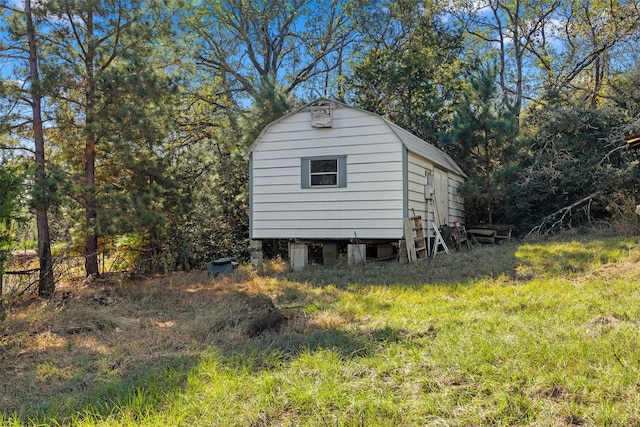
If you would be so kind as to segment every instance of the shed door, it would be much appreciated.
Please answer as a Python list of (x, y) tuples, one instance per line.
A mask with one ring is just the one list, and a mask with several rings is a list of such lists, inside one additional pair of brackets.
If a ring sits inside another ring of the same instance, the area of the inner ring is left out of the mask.
[(436, 213), (435, 211), (436, 217), (435, 218), (437, 225), (448, 224), (448, 177), (447, 172), (434, 168), (434, 202)]

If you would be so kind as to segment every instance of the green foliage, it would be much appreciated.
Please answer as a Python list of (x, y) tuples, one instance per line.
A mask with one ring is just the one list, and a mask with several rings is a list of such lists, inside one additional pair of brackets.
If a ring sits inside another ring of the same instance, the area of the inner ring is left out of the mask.
[(377, 21), (364, 30), (374, 32), (368, 36), (372, 39), (368, 48), (354, 58), (353, 71), (348, 81), (354, 103), (366, 110), (380, 114), (425, 140), (434, 143), (437, 132), (443, 124), (461, 88), (459, 76), (462, 70), (460, 55), (462, 51), (462, 41), (460, 32), (444, 24), (433, 5), (427, 10), (422, 9), (423, 5), (415, 2), (391, 2), (381, 9)]
[(15, 240), (15, 234), (16, 222), (20, 219), (23, 191), (23, 182), (24, 178), (17, 168), (9, 166), (2, 160), (0, 160), (0, 323), (4, 320), (5, 312), (4, 301), (2, 296), (3, 286), (3, 281), (2, 276), (4, 272), (4, 266), (7, 256), (7, 251)]
[(249, 243), (248, 163), (243, 156), (265, 125), (287, 113), (290, 107), (283, 90), (266, 81), (257, 93), (253, 107), (244, 111), (237, 109), (228, 97), (216, 95), (214, 87), (204, 88), (192, 94), (193, 101), (184, 113), (185, 124), (181, 138), (189, 143), (191, 156), (180, 159), (176, 171), (176, 178), (187, 203), (182, 210), (174, 208), (169, 216), (168, 235), (168, 251), (175, 260), (176, 268), (187, 269), (200, 266), (213, 259), (232, 256), (248, 259)]
[(640, 72), (636, 67), (630, 69), (626, 72), (618, 75), (611, 79), (610, 86), (610, 98), (612, 98), (614, 105), (626, 111), (629, 117), (636, 117), (640, 115)]
[[(0, 161), (0, 253), (4, 253), (8, 245), (14, 241), (15, 234), (15, 223), (20, 218), (24, 185), (24, 178), (19, 169), (6, 164)], [(2, 271), (2, 255), (0, 255), (0, 275)]]
[[(60, 187), (66, 196), (65, 205), (55, 213), (72, 226), (73, 235), (65, 239), (86, 240), (86, 257), (95, 260), (98, 236), (108, 238), (131, 233), (145, 236), (147, 240), (139, 250), (151, 252), (151, 260), (159, 254), (166, 238), (166, 211), (172, 206), (180, 204), (180, 196), (172, 172), (176, 154), (172, 148), (171, 132), (175, 129), (174, 110), (177, 104), (178, 86), (177, 70), (166, 63), (175, 46), (168, 38), (172, 33), (174, 3), (168, 1), (161, 7), (154, 2), (113, 0), (96, 2), (46, 2), (41, 5), (40, 13), (51, 18), (42, 24), (49, 36), (42, 42), (44, 81), (55, 82), (50, 91), (50, 102), (56, 125), (48, 133), (52, 148), (51, 159), (66, 179)], [(76, 240), (76, 246), (85, 245)]]
[[(476, 1), (458, 0), (446, 5), (437, 1), (281, 0), (266, 2), (219, 0), (206, 2), (133, 0), (52, 0), (33, 2), (39, 49), (40, 82), (29, 82), (26, 64), (25, 22), (20, 3), (1, 1), (0, 51), (14, 75), (0, 79), (0, 147), (12, 150), (32, 137), (19, 100), (30, 90), (43, 96), (48, 161), (42, 184), (33, 189), (32, 206), (50, 206), (54, 239), (81, 249), (89, 236), (107, 242), (134, 235), (136, 250), (149, 254), (144, 269), (190, 269), (218, 256), (248, 256), (248, 165), (243, 155), (265, 125), (287, 113), (305, 97), (336, 97), (382, 115), (450, 153), (470, 177), (463, 188), (469, 221), (511, 222), (526, 232), (546, 218), (586, 197), (588, 201), (570, 209), (572, 225), (607, 219), (617, 199), (635, 207), (637, 170), (612, 141), (623, 123), (625, 135), (638, 127), (629, 120), (639, 114), (635, 10), (630, 3), (579, 2), (534, 0), (512, 3), (491, 2), (490, 7), (478, 10)], [(95, 209), (97, 221), (86, 218)], [(94, 177), (86, 168), (95, 164)]]
[(490, 223), (504, 221), (506, 211), (507, 187), (511, 173), (511, 167), (516, 149), (515, 139), (518, 133), (517, 110), (506, 107), (503, 103), (496, 80), (496, 67), (488, 66), (475, 72), (468, 73), (468, 83), (460, 98), (451, 121), (449, 131), (440, 134), (441, 144), (452, 156), (469, 177), (462, 189), (466, 203), (466, 216), (469, 223), (486, 222)]
[[(101, 171), (97, 178), (101, 189), (97, 202), (100, 211), (113, 214), (100, 216), (98, 223), (100, 234), (114, 236), (122, 234), (134, 233), (147, 237), (139, 249), (149, 251), (150, 260), (158, 256), (166, 239), (167, 211), (183, 202), (173, 171), (177, 153), (173, 152), (169, 136), (175, 127), (172, 119), (174, 102), (173, 97), (178, 93), (174, 80), (161, 72), (153, 71), (153, 62), (133, 60), (123, 69), (114, 66), (108, 76), (102, 76), (107, 85), (101, 95), (110, 100), (102, 110), (110, 120), (102, 143), (99, 164)], [(147, 268), (152, 270), (156, 268), (152, 263)]]
[[(365, 270), (325, 269), (322, 283), (309, 284), (304, 276), (251, 277), (225, 288), (225, 280), (206, 281), (196, 275), (180, 288), (156, 280), (133, 284), (106, 308), (90, 304), (103, 294), (88, 295), (82, 319), (115, 319), (119, 330), (105, 322), (102, 330), (69, 337), (63, 326), (78, 324), (74, 313), (84, 301), (79, 297), (45, 318), (52, 323), (46, 333), (12, 337), (5, 356), (16, 357), (21, 370), (5, 387), (26, 397), (12, 400), (16, 414), (0, 412), (0, 423), (11, 425), (45, 425), (70, 424), (75, 426), (192, 425), (365, 425), (369, 426), (424, 425), (636, 425), (640, 420), (640, 393), (637, 386), (639, 350), (637, 339), (640, 316), (640, 248), (638, 238), (622, 239), (559, 240), (545, 244), (509, 244), (453, 254), (408, 265), (371, 265)], [(274, 298), (276, 306), (292, 314), (282, 328), (253, 336), (239, 335), (236, 329), (212, 330), (211, 307), (226, 311), (220, 304), (240, 286), (258, 289)], [(43, 307), (36, 305), (9, 320), (12, 327), (34, 323), (29, 332), (45, 323), (35, 318)], [(38, 337), (40, 345), (33, 356), (40, 363), (33, 375), (27, 375), (29, 343)], [(35, 406), (33, 392), (20, 381), (41, 385), (48, 391)], [(76, 343), (92, 343), (99, 336), (101, 352)], [(466, 255), (474, 257), (475, 265), (464, 263)], [(456, 271), (469, 266), (467, 277)], [(386, 275), (386, 280), (376, 280), (376, 275)]]
[(511, 209), (509, 218), (523, 230), (530, 230), (541, 224), (539, 232), (558, 231), (565, 228), (586, 226), (610, 217), (609, 206), (616, 193), (637, 194), (637, 183), (640, 178), (633, 158), (619, 148), (623, 141), (609, 141), (608, 136), (626, 120), (623, 112), (615, 109), (589, 109), (571, 108), (550, 104), (542, 108), (534, 108), (528, 112), (521, 137), (522, 157), (520, 161), (520, 170), (509, 188)]
[[(188, 204), (181, 209), (173, 209), (168, 217), (167, 232), (167, 255), (172, 258), (172, 265), (181, 270), (197, 267), (203, 268), (206, 262), (217, 258), (234, 256), (244, 259), (248, 259), (248, 202), (247, 198), (248, 164), (238, 153), (216, 159), (207, 166), (212, 175), (202, 175), (188, 190)], [(185, 180), (182, 185), (190, 181)]]

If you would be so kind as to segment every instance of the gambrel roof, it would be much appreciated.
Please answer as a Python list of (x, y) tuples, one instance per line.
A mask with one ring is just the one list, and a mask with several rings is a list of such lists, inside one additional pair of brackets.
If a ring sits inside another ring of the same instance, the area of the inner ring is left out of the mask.
[(247, 151), (245, 155), (247, 159), (272, 126), (280, 122), (297, 113), (307, 111), (315, 105), (323, 103), (329, 103), (338, 108), (347, 108), (357, 110), (375, 117), (384, 122), (392, 131), (407, 150), (428, 159), (441, 168), (459, 175), (465, 177), (466, 175), (450, 156), (441, 150), (381, 116), (371, 112), (358, 108), (349, 106), (343, 103), (337, 101), (320, 98), (268, 124), (262, 131)]

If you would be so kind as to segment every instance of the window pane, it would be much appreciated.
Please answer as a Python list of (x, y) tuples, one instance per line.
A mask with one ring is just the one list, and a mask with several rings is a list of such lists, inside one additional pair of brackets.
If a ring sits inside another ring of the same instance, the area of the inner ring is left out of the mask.
[(311, 186), (333, 186), (337, 185), (337, 174), (319, 174), (317, 175), (311, 175)]
[(337, 173), (337, 159), (326, 159), (322, 160), (310, 160), (310, 169), (311, 173), (319, 173), (330, 172)]

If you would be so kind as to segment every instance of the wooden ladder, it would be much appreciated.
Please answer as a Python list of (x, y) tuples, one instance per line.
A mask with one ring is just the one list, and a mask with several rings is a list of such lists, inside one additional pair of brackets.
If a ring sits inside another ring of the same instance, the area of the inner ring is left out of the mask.
[(413, 223), (412, 226), (415, 250), (416, 254), (416, 258), (428, 258), (427, 247), (427, 241), (424, 234), (424, 229), (422, 224), (422, 220), (421, 216), (414, 216), (410, 218)]

